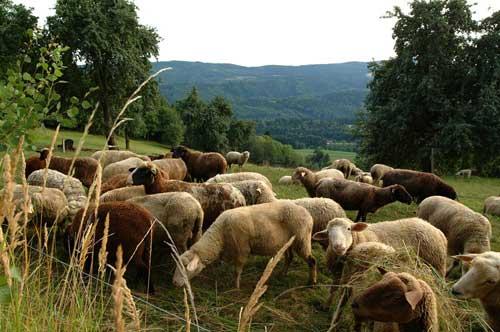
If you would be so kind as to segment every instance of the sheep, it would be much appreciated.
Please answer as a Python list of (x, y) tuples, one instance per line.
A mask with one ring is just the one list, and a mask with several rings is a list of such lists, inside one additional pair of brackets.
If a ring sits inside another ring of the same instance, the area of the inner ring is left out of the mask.
[(213, 222), (223, 211), (241, 206), (245, 206), (245, 198), (238, 189), (229, 184), (220, 184), (222, 183), (210, 184), (203, 183), (201, 184), (189, 183), (176, 180), (169, 180), (165, 179), (165, 173), (152, 163), (147, 163), (142, 166), (137, 168), (130, 173), (128, 183), (135, 185), (143, 185), (146, 194), (151, 194), (176, 191), (183, 191), (192, 194), (200, 203), (204, 211), (204, 218), (203, 229), (207, 229)]
[(100, 194), (103, 194), (109, 191), (127, 186), (128, 173), (122, 173), (113, 176), (107, 180), (102, 182)]
[(331, 167), (340, 171), (341, 171), (346, 179), (349, 178), (354, 168), (356, 168), (356, 167), (350, 160), (346, 159), (338, 159), (334, 161), (333, 160)]
[(229, 184), (236, 188), (242, 193), (245, 198), (246, 205), (253, 205), (272, 202), (276, 200), (276, 195), (263, 181), (251, 180), (246, 180), (244, 181), (233, 182)]
[(490, 196), (485, 200), (484, 204), (483, 213), (488, 214), (499, 216), (500, 216), (500, 196)]
[[(185, 268), (188, 280), (197, 275), (208, 265), (220, 258), (225, 261), (229, 261), (236, 266), (236, 288), (240, 289), (240, 279), (243, 268), (250, 254), (266, 256), (272, 256), (289, 241), (291, 237), (295, 236), (295, 240), (287, 252), (283, 274), (285, 274), (292, 259), (294, 252), (307, 262), (309, 269), (309, 284), (316, 284), (316, 261), (312, 254), (311, 245), (311, 235), (313, 224), (312, 218), (307, 210), (291, 202), (282, 201), (275, 202), (233, 209), (223, 212), (212, 225), (194, 245), (180, 257), (180, 262)], [(185, 280), (179, 267), (177, 267), (173, 279), (174, 286), (180, 287), (184, 285)]]
[[(72, 170), (72, 176), (76, 178), (82, 182), (82, 184), (88, 187), (93, 183), (98, 164), (93, 158), (85, 157), (79, 157), (75, 159)], [(49, 149), (46, 148), (41, 151), (39, 156), (33, 156), (26, 160), (25, 176), (28, 178), (30, 174), (37, 170), (45, 169), (47, 165), (47, 160), (49, 153)], [(69, 176), (70, 168), (73, 162), (73, 158), (65, 158), (52, 155), (48, 168), (54, 170), (58, 171)]]
[(391, 171), (395, 169), (391, 167), (383, 164), (375, 164), (371, 167), (370, 172), (371, 176), (374, 184), (379, 185), (379, 182), (383, 175), (389, 171)]
[[(38, 170), (31, 173), (27, 179), (27, 184), (35, 186), (45, 186), (48, 188), (55, 188), (61, 190), (66, 197), (68, 204), (68, 213), (71, 218), (76, 214), (78, 210), (86, 204), (87, 198), (85, 190), (81, 182), (77, 179), (63, 174), (55, 170), (49, 169), (47, 170)], [(45, 171), (47, 174), (46, 183), (44, 183)]]
[(488, 323), (493, 331), (500, 331), (500, 318), (499, 314), (500, 310), (500, 253), (496, 252), (487, 252), (479, 254), (456, 255), (455, 258), (470, 266), (469, 270), (452, 286), (452, 294), (460, 298), (465, 299), (475, 298), (479, 299), (488, 317)]
[(364, 183), (370, 184), (374, 184), (373, 178), (372, 177), (370, 173), (366, 172), (363, 172), (356, 175), (354, 181)]
[(135, 157), (131, 157), (126, 159), (116, 162), (109, 164), (103, 169), (102, 176), (102, 181), (105, 182), (114, 176), (120, 174), (125, 174), (129, 172), (129, 169), (137, 167), (143, 164), (145, 162), (139, 158)]
[(408, 191), (418, 204), (427, 197), (437, 195), (447, 197), (451, 199), (456, 199), (457, 195), (455, 189), (446, 183), (440, 178), (434, 174), (430, 173), (401, 169), (395, 169), (385, 173), (382, 177), (383, 187), (385, 187), (396, 184), (402, 185)]
[[(95, 269), (98, 265), (98, 256), (103, 240), (106, 216), (109, 215), (109, 225), (107, 243), (106, 249), (107, 253), (107, 264), (115, 265), (117, 248), (121, 245), (123, 252), (123, 261), (137, 268), (137, 280), (143, 280), (147, 286), (149, 285), (149, 292), (154, 294), (154, 287), (150, 277), (150, 260), (151, 254), (150, 250), (153, 236), (153, 227), (154, 217), (148, 210), (136, 204), (129, 202), (109, 202), (100, 204), (98, 208), (94, 205), (90, 205), (86, 214), (84, 216), (84, 208), (80, 209), (74, 217), (72, 223), (66, 228), (66, 238), (69, 244), (69, 249), (70, 253), (79, 246), (86, 229), (92, 224), (96, 223), (95, 231), (89, 252), (93, 253), (86, 258), (85, 268), (89, 271), (92, 265)], [(97, 222), (95, 212), (97, 208)]]
[(132, 186), (114, 189), (107, 192), (100, 196), (100, 202), (102, 203), (106, 202), (121, 201), (125, 201), (132, 198), (145, 196), (146, 194), (145, 190), (143, 186), (135, 185), (137, 186)]
[(438, 274), (444, 276), (446, 272), (447, 244), (447, 240), (444, 234), (440, 230), (419, 218), (409, 218), (390, 221), (379, 222), (375, 224), (357, 223), (353, 223), (350, 219), (344, 218), (335, 218), (329, 222), (326, 229), (313, 235), (313, 239), (320, 241), (327, 239), (329, 240), (329, 250), (338, 257), (344, 256), (350, 248), (364, 242), (380, 242), (392, 246), (396, 250), (407, 248), (413, 250), (422, 259), (436, 270)]
[(304, 167), (297, 167), (292, 175), (292, 181), (300, 181), (303, 185), (311, 198), (316, 196), (316, 186), (318, 183), (318, 181), (324, 178), (331, 178), (344, 179), (344, 175), (339, 170), (333, 169), (322, 170), (315, 173), (308, 169)]
[[(464, 205), (448, 198), (440, 196), (432, 196), (423, 200), (418, 208), (417, 217), (427, 220), (431, 224), (441, 230), (447, 238), (448, 242), (448, 255), (453, 255), (473, 253), (482, 253), (490, 250), (490, 240), (492, 232), (489, 220), (480, 214), (475, 212)], [(446, 273), (448, 275), (456, 264), (452, 264)], [(453, 263), (459, 263), (455, 259)]]
[(255, 180), (262, 181), (272, 190), (272, 184), (270, 180), (265, 176), (259, 173), (253, 172), (238, 172), (240, 173), (225, 174), (221, 174), (211, 178), (206, 181), (208, 183), (229, 183), (242, 181), (249, 180)]
[(161, 158), (163, 159), (153, 160), (153, 164), (157, 165), (159, 168), (167, 174), (169, 179), (174, 180), (185, 180), (187, 173), (187, 167), (185, 163), (182, 159), (172, 158)]
[(366, 217), (369, 212), (374, 213), (380, 208), (390, 203), (397, 201), (402, 202), (410, 205), (413, 199), (403, 186), (395, 185), (385, 188), (381, 188), (371, 185), (343, 179), (323, 179), (316, 185), (316, 196), (330, 198), (337, 202), (346, 210), (359, 210), (355, 220), (356, 222), (360, 220), (366, 221)]
[(365, 172), (361, 169), (355, 166), (354, 166), (351, 172), (351, 175), (355, 176), (355, 177), (364, 173), (365, 173), (369, 175), (371, 174), (369, 172)]
[(456, 175), (454, 176), (460, 176), (464, 178), (467, 177), (469, 179), (470, 179), (472, 174), (472, 170), (470, 169), (462, 169), (464, 170), (460, 170), (454, 174)]
[(363, 319), (367, 319), (382, 322), (397, 322), (400, 332), (411, 332), (416, 331), (435, 332), (439, 332), (439, 323), (437, 313), (437, 303), (435, 295), (432, 289), (424, 280), (418, 279), (408, 273), (402, 272), (403, 273), (386, 272), (380, 280), (354, 298), (352, 305), (352, 309), (356, 320)]
[[(204, 214), (201, 205), (192, 195), (182, 192), (173, 192), (171, 193), (164, 193), (132, 198), (126, 201), (137, 204), (147, 209), (169, 232), (175, 245), (180, 253), (182, 253), (187, 250), (189, 244), (197, 242), (201, 236), (203, 219)], [(154, 243), (162, 243), (169, 240), (163, 228), (157, 223), (155, 223), (154, 230)]]
[(283, 185), (290, 185), (301, 184), (300, 181), (292, 179), (292, 176), (283, 176), (279, 179), (278, 184)]
[(249, 151), (245, 151), (241, 153), (236, 151), (231, 151), (226, 154), (226, 160), (229, 168), (231, 168), (232, 164), (238, 164), (240, 169), (247, 162), (250, 156), (250, 152)]
[(96, 160), (100, 160), (100, 163), (103, 169), (108, 165), (112, 163), (118, 162), (129, 158), (134, 157), (138, 158), (144, 161), (150, 161), (149, 157), (143, 155), (137, 154), (131, 151), (104, 150), (106, 151), (98, 151), (92, 154), (91, 157)]
[[(40, 186), (27, 185), (27, 194), (29, 198), (28, 211), (28, 218), (31, 219), (35, 218), (38, 221), (40, 221), (49, 226), (53, 225), (54, 223), (63, 221), (68, 215), (68, 202), (65, 195), (61, 190), (54, 188), (44, 188)], [(12, 199), (16, 207), (16, 212), (24, 211), (25, 201), (24, 189), (22, 185), (15, 185), (13, 188)], [(4, 196), (4, 188), (0, 192), (0, 197)]]
[(181, 158), (186, 164), (189, 174), (194, 182), (198, 180), (203, 182), (217, 175), (226, 173), (227, 169), (227, 163), (225, 159), (221, 154), (214, 152), (205, 153), (189, 149), (183, 146), (179, 146), (172, 149), (172, 156), (175, 158)]

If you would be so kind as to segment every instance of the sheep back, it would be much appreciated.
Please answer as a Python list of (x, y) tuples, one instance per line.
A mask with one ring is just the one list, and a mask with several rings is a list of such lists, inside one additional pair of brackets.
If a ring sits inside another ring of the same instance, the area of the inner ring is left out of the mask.
[(489, 214), (493, 215), (500, 216), (500, 197), (498, 196), (490, 196), (485, 200), (484, 205), (483, 212)]
[(107, 192), (115, 189), (122, 188), (127, 186), (128, 173), (122, 173), (113, 176), (101, 184), (101, 194), (103, 194)]
[(100, 162), (103, 169), (108, 165), (117, 162), (133, 157), (136, 157), (144, 161), (150, 161), (149, 157), (135, 153), (131, 151), (104, 150), (106, 151), (98, 151), (92, 154), (90, 158), (97, 160), (101, 159)]
[(143, 186), (129, 186), (131, 187), (126, 187), (114, 189), (107, 192), (100, 196), (100, 202), (102, 203), (106, 202), (121, 201), (125, 201), (132, 198), (137, 197), (141, 197), (146, 195), (146, 193)]
[(179, 146), (171, 150), (174, 158), (181, 158), (186, 164), (189, 174), (194, 181), (198, 180), (205, 181), (212, 177), (216, 176), (218, 174), (224, 174), (227, 170), (227, 163), (224, 157), (220, 153), (214, 152), (203, 153), (199, 151), (194, 151), (182, 146)]
[(213, 177), (207, 180), (207, 183), (227, 183), (238, 182), (248, 180), (253, 180), (262, 181), (272, 190), (272, 184), (270, 180), (265, 176), (259, 173), (253, 172), (237, 172), (239, 173), (224, 174), (220, 174)]
[(130, 168), (135, 168), (140, 166), (145, 162), (141, 159), (136, 157), (131, 157), (117, 162), (115, 162), (107, 165), (103, 170), (102, 177), (102, 181), (104, 182), (108, 180), (114, 176), (120, 174), (128, 174)]
[(163, 159), (154, 160), (153, 163), (157, 166), (164, 172), (167, 174), (169, 179), (174, 180), (185, 180), (187, 173), (187, 168), (185, 163), (182, 159), (174, 158), (161, 158)]

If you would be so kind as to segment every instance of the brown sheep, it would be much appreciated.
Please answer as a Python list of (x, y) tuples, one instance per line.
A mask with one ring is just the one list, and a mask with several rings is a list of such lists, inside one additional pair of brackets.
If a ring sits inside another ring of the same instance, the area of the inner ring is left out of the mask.
[(297, 167), (292, 175), (292, 181), (300, 181), (303, 185), (308, 193), (310, 197), (316, 197), (316, 186), (321, 179), (326, 178), (334, 178), (343, 179), (344, 177), (343, 173), (336, 169), (326, 169), (316, 172), (314, 172), (304, 167)]
[(411, 204), (412, 198), (402, 185), (395, 185), (384, 188), (380, 188), (369, 184), (339, 179), (323, 179), (316, 185), (316, 196), (330, 198), (341, 205), (346, 210), (359, 210), (355, 221), (366, 221), (366, 217), (369, 212), (374, 213), (380, 208), (390, 203), (397, 201), (402, 202), (407, 204)]
[[(123, 252), (123, 261), (133, 265), (137, 270), (137, 280), (143, 280), (147, 287), (149, 283), (149, 292), (154, 294), (154, 287), (150, 279), (150, 260), (151, 254), (150, 250), (152, 241), (153, 233), (152, 225), (154, 218), (152, 214), (144, 208), (136, 204), (129, 202), (111, 202), (100, 204), (97, 210), (97, 223), (92, 247), (89, 249), (93, 254), (87, 258), (85, 265), (87, 271), (90, 271), (90, 267), (98, 268), (98, 257), (102, 242), (106, 217), (109, 213), (109, 226), (106, 250), (108, 252), (107, 257), (107, 263), (114, 265), (116, 261), (116, 254), (117, 248), (121, 245)], [(86, 229), (90, 223), (95, 223), (95, 206), (91, 204), (85, 217), (83, 216), (84, 208), (80, 209), (75, 216), (72, 223), (66, 228), (66, 236), (71, 254), (75, 246), (79, 247), (82, 236), (77, 233), (84, 234)], [(82, 220), (85, 222), (81, 225)]]
[(187, 167), (185, 163), (182, 159), (174, 158), (161, 158), (163, 159), (154, 160), (153, 163), (160, 168), (163, 172), (167, 173), (169, 180), (185, 180), (187, 173)]
[(126, 187), (127, 185), (128, 173), (122, 173), (113, 176), (106, 181), (101, 185), (101, 194), (103, 194), (109, 191), (119, 188)]
[[(83, 183), (82, 184), (88, 187), (93, 183), (96, 171), (97, 171), (98, 163), (95, 159), (88, 157), (78, 157), (75, 160), (73, 167), (74, 174), (72, 175)], [(41, 151), (39, 156), (33, 156), (26, 160), (26, 166), (25, 173), (26, 179), (33, 172), (37, 170), (46, 168), (47, 162), (47, 158), (49, 154), (49, 149), (46, 148)], [(56, 170), (66, 175), (69, 175), (70, 167), (72, 162), (72, 158), (59, 157), (52, 155), (48, 169)]]
[(203, 182), (217, 175), (226, 173), (227, 169), (227, 163), (225, 159), (221, 154), (214, 152), (205, 153), (189, 149), (183, 146), (179, 146), (171, 150), (173, 158), (181, 158), (186, 164), (189, 174), (193, 181), (199, 181)]
[(128, 183), (132, 185), (143, 185), (146, 195), (168, 192), (180, 191), (189, 193), (199, 201), (204, 211), (204, 215), (203, 230), (207, 229), (223, 211), (238, 207), (245, 206), (245, 198), (238, 189), (229, 184), (209, 184), (203, 183), (199, 184), (183, 182), (183, 181), (165, 179), (165, 173), (152, 163), (146, 163), (145, 165), (132, 170), (129, 176)]
[(454, 188), (447, 184), (440, 178), (434, 174), (403, 169), (395, 169), (385, 173), (382, 177), (383, 187), (387, 187), (396, 184), (404, 186), (405, 188), (418, 203), (428, 197), (437, 195), (447, 197), (451, 199), (457, 199), (457, 194)]

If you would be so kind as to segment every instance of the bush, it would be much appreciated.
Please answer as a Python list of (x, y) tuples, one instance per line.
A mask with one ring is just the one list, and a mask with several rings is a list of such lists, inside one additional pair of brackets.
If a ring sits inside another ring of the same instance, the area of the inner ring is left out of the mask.
[(269, 136), (255, 136), (250, 142), (247, 149), (251, 154), (251, 158), (253, 162), (260, 164), (266, 163), (274, 166), (295, 167), (304, 163), (303, 157), (293, 149), (291, 145), (286, 145), (274, 140)]

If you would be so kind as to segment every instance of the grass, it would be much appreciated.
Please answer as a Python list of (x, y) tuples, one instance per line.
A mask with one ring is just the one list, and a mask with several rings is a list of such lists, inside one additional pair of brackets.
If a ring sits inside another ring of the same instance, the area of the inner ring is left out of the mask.
[[(21, 301), (19, 307), (3, 306), (0, 310), (0, 331), (38, 331), (41, 325), (48, 330), (78, 330), (93, 331), (113, 329), (113, 302), (110, 288), (100, 282), (91, 287), (83, 288), (84, 283), (76, 283), (75, 295), (68, 296), (68, 303), (61, 312), (56, 305), (62, 303), (59, 297), (64, 281), (65, 266), (55, 262), (49, 258), (31, 253), (33, 274), (27, 279), (25, 297), (30, 301)], [(318, 309), (318, 304), (328, 297), (329, 273), (326, 268), (324, 255), (319, 246), (314, 246), (314, 254), (318, 261), (318, 287), (305, 287), (308, 277), (308, 266), (298, 258), (294, 260), (286, 277), (278, 277), (274, 274), (269, 278), (267, 291), (260, 300), (262, 307), (252, 319), (252, 331), (326, 331), (329, 327), (332, 312), (325, 312)], [(247, 303), (268, 262), (268, 257), (253, 257), (248, 261), (242, 276), (240, 290), (234, 289), (234, 267), (222, 262), (211, 264), (197, 277), (192, 280), (192, 287), (195, 297), (196, 309), (201, 326), (214, 331), (234, 331), (238, 329), (240, 311)], [(136, 300), (143, 330), (152, 331), (178, 331), (184, 329), (186, 323), (170, 314), (184, 317), (185, 303), (183, 290), (172, 287), (171, 279), (176, 266), (167, 253), (157, 253), (154, 260), (153, 277), (157, 291), (157, 295), (147, 298), (145, 294), (135, 293), (140, 298), (146, 300), (146, 304)], [(460, 201), (478, 212), (482, 210), (483, 201), (487, 196), (499, 194), (500, 179), (478, 178), (464, 179), (445, 176), (446, 181), (457, 189)], [(262, 173), (270, 179), (279, 198), (298, 198), (308, 196), (302, 186), (283, 186), (278, 184), (279, 177), (292, 174), (293, 169), (268, 167), (249, 164), (243, 170)], [(414, 216), (417, 207), (395, 203), (382, 208), (375, 214), (368, 215), (368, 222), (376, 222)], [(132, 151), (151, 154), (165, 152), (166, 147), (153, 143), (141, 141), (132, 141)], [(489, 217), (493, 227), (492, 250), (500, 251), (500, 217)], [(44, 129), (36, 133), (36, 144), (43, 147), (49, 144), (52, 131)], [(89, 135), (85, 142), (86, 148), (101, 148), (104, 142), (102, 137)], [(343, 158), (353, 159), (354, 154), (346, 152), (331, 152), (332, 159)], [(75, 146), (80, 133), (65, 131), (59, 137), (75, 139)], [(460, 301), (461, 306), (474, 313), (479, 311), (476, 305), (469, 306)], [(49, 277), (44, 269), (49, 263), (53, 266)], [(64, 257), (56, 245), (54, 255), (58, 257)], [(355, 212), (348, 210), (348, 217), (355, 218)], [(483, 331), (477, 324), (472, 331)], [(349, 322), (344, 322), (344, 328), (349, 329)]]

